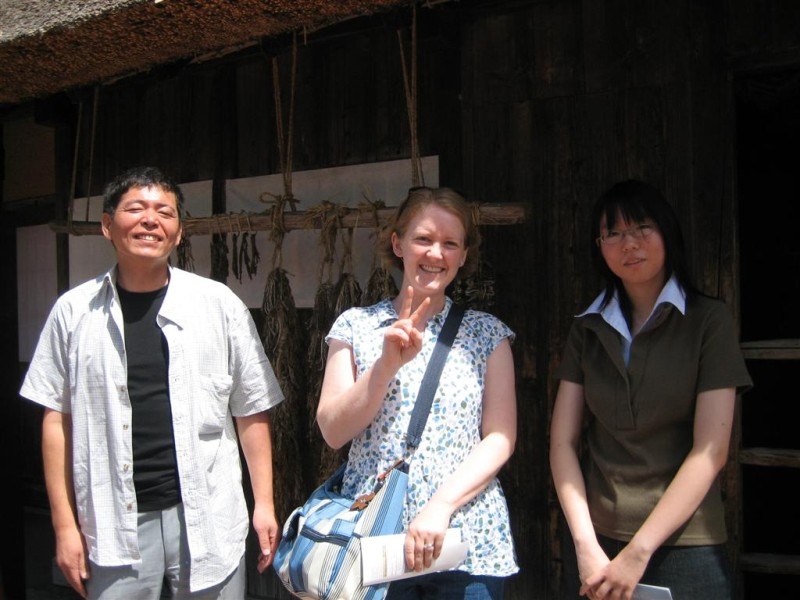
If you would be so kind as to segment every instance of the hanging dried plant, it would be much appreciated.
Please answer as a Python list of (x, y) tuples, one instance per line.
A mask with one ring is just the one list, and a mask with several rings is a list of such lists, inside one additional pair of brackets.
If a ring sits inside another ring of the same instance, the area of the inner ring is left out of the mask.
[[(263, 320), (261, 339), (266, 353), (273, 367), (285, 397), (285, 401), (271, 411), (273, 426), (273, 447), (274, 463), (279, 466), (274, 471), (274, 491), (276, 515), (280, 521), (284, 521), (296, 504), (306, 494), (304, 470), (296, 467), (303, 456), (301, 441), (305, 438), (304, 413), (301, 402), (302, 392), (301, 350), (303, 341), (299, 335), (299, 320), (286, 271), (277, 266), (267, 276), (262, 304)], [(295, 468), (281, 468), (280, 465), (295, 465)]]
[(241, 270), (239, 246), (239, 238), (240, 236), (238, 232), (233, 232), (231, 236), (231, 271), (234, 277), (241, 283), (242, 278), (241, 275)]
[(299, 380), (296, 366), (291, 359), (293, 352), (287, 351), (297, 346), (293, 341), (298, 323), (297, 313), (287, 273), (284, 269), (279, 267), (272, 270), (267, 276), (262, 304), (262, 311), (265, 319), (261, 331), (261, 339), (275, 371), (289, 383), (292, 388), (296, 387)]
[(249, 249), (245, 261), (245, 267), (249, 278), (252, 279), (257, 273), (258, 266), (260, 261), (260, 255), (256, 243), (256, 232), (251, 232), (248, 236), (248, 240), (247, 244)]
[[(483, 257), (476, 270), (470, 277), (460, 278), (454, 282), (452, 290), (453, 300), (475, 310), (491, 311), (494, 306), (495, 298), (495, 281), (492, 275), (493, 270), (487, 260)], [(480, 225), (480, 207), (476, 202), (471, 205), (473, 221)]]
[(211, 278), (226, 284), (229, 271), (227, 236), (225, 233), (212, 234), (211, 251)]
[(181, 239), (181, 241), (176, 250), (177, 258), (177, 265), (180, 269), (191, 272), (195, 272), (195, 267), (192, 252), (190, 235), (185, 233), (184, 234)]
[(362, 292), (359, 284), (352, 272), (352, 253), (353, 229), (349, 227), (341, 238), (343, 247), (342, 258), (340, 265), (340, 275), (336, 287), (335, 317), (353, 306), (358, 306), (361, 301)]
[(480, 266), (476, 272), (469, 277), (457, 280), (453, 285), (452, 292), (453, 300), (470, 308), (490, 312), (494, 306), (495, 298), (495, 282), (493, 277), (488, 273), (491, 273), (491, 267), (483, 260)]
[[(362, 306), (370, 306), (382, 300), (396, 297), (399, 291), (390, 271), (380, 264), (378, 249), (374, 248), (373, 255), (371, 273), (362, 296)], [(386, 205), (380, 200), (372, 201), (365, 196), (365, 201), (358, 206), (360, 210), (371, 215), (376, 225), (372, 235), (376, 247), (380, 239), (381, 230), (378, 210)]]
[[(309, 343), (306, 357), (308, 382), (307, 423), (315, 423), (318, 403), (324, 373), (327, 354), (327, 346), (325, 338), (335, 319), (335, 305), (336, 293), (335, 286), (329, 282), (323, 282), (319, 286), (315, 295), (314, 307), (308, 327)], [(315, 446), (319, 445), (321, 438), (318, 430), (314, 427), (309, 427), (309, 442)]]
[(385, 299), (394, 299), (399, 293), (396, 283), (389, 270), (379, 265), (373, 269), (362, 296), (362, 306), (370, 306)]
[[(338, 314), (337, 309), (337, 298), (342, 290), (332, 282), (335, 249), (341, 216), (346, 209), (325, 201), (307, 211), (307, 218), (320, 225), (320, 246), (322, 253), (319, 271), (319, 286), (316, 294), (313, 314), (309, 324), (309, 344), (307, 358), (308, 387), (307, 392), (307, 418), (310, 425), (308, 433), (308, 444), (311, 459), (310, 472), (315, 479), (316, 484), (320, 483), (333, 471), (329, 468), (330, 456), (334, 452), (325, 443), (316, 424), (316, 413), (324, 375), (325, 364), (327, 359), (327, 346), (324, 339)], [(336, 453), (336, 457), (344, 456), (344, 449)]]

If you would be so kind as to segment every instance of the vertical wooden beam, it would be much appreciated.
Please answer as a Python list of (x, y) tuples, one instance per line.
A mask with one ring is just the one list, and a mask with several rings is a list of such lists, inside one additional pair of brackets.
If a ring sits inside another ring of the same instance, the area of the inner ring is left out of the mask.
[[(21, 406), (17, 396), (19, 377), (18, 372), (16, 377), (0, 377), (0, 451), (3, 458), (0, 472), (5, 490), (12, 490), (5, 495), (3, 517), (0, 521), (0, 539), (4, 540), (0, 554), (0, 573), (2, 577), (0, 584), (0, 598), (25, 598), (25, 592), (24, 518), (23, 495), (21, 491), (21, 446), (20, 432)], [(6, 365), (18, 365), (18, 341), (16, 269), (16, 219), (4, 215), (0, 222), (0, 252), (4, 259), (0, 263), (0, 279), (6, 283), (0, 292), (1, 309), (0, 314), (0, 329), (3, 333), (3, 341), (0, 345), (0, 361)], [(5, 148), (0, 144), (0, 170), (5, 163)], [(0, 204), (3, 200), (2, 184), (0, 186)], [(2, 123), (0, 123), (0, 140), (3, 139)], [(5, 178), (3, 172), (0, 176), (0, 184)]]

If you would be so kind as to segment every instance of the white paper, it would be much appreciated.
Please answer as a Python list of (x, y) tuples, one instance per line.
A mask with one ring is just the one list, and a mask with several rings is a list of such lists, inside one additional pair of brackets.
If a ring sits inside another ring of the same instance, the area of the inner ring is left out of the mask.
[(406, 566), (404, 548), (406, 533), (390, 535), (367, 537), (361, 539), (362, 569), (362, 583), (366, 586), (455, 568), (466, 559), (468, 548), (468, 543), (462, 541), (460, 528), (449, 528), (445, 535), (440, 556), (432, 562), (431, 567), (422, 571), (409, 571)]
[(669, 588), (654, 586), (643, 584), (638, 584), (635, 588), (633, 593), (632, 600), (672, 600), (672, 595)]

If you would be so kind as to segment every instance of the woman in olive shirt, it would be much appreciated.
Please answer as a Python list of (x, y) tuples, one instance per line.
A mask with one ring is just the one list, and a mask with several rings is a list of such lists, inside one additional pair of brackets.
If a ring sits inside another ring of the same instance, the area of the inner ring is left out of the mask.
[[(723, 544), (727, 540), (717, 475), (726, 462), (736, 395), (751, 384), (739, 347), (732, 319), (723, 303), (697, 293), (689, 280), (681, 232), (674, 211), (655, 188), (640, 181), (625, 181), (614, 186), (597, 201), (593, 214), (596, 262), (607, 283), (604, 291), (573, 323), (557, 376), (561, 380), (551, 423), (550, 460), (557, 493), (575, 545), (582, 594), (592, 598), (630, 599), (637, 582), (669, 587), (675, 600), (730, 598), (730, 583)], [(582, 465), (579, 452), (585, 412), (588, 417)]]

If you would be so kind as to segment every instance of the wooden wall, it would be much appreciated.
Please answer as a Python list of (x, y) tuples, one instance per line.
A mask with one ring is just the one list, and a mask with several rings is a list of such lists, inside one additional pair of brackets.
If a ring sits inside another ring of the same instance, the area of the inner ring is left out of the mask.
[[(679, 213), (700, 287), (738, 310), (735, 136), (731, 81), (738, 72), (779, 64), (800, 64), (800, 9), (793, 0), (674, 0), (563, 0), (479, 2), (464, 0), (419, 10), (419, 131), (421, 152), (440, 156), (440, 181), (481, 202), (524, 202), (530, 213), (525, 225), (486, 229), (484, 251), (496, 270), (497, 312), (518, 334), (514, 347), (518, 378), (519, 438), (516, 454), (502, 475), (509, 502), (522, 571), (511, 583), (510, 599), (559, 598), (560, 556), (555, 537), (557, 511), (547, 464), (548, 419), (556, 383), (551, 376), (573, 314), (592, 299), (599, 283), (590, 266), (588, 212), (595, 198), (616, 180), (641, 177), (662, 188)], [(243, 177), (279, 172), (269, 57), (280, 56), (284, 108), (288, 107), (290, 39), (212, 63), (175, 66), (101, 88), (90, 192), (99, 193), (104, 182), (125, 167), (144, 162), (159, 165), (181, 181)], [(408, 157), (410, 140), (395, 28), (409, 26), (410, 13), (402, 12), (311, 34), (298, 51), (294, 168), (298, 170)], [(79, 90), (70, 95), (75, 107), (84, 101), (77, 195), (87, 193), (92, 90)]]

